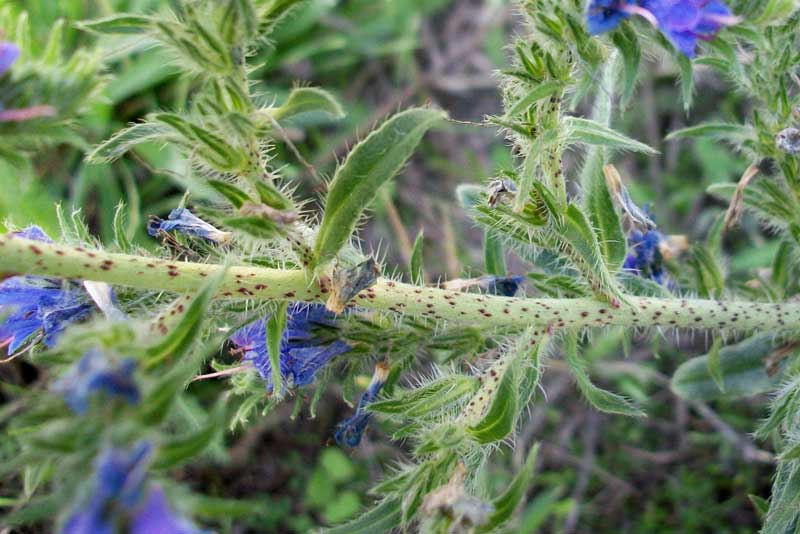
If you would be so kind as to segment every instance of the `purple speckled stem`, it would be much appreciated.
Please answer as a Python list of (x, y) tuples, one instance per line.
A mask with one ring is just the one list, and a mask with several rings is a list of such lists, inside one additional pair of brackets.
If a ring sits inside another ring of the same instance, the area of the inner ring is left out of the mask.
[[(360, 293), (354, 301), (362, 308), (390, 311), (452, 322), (475, 324), (480, 327), (543, 325), (555, 328), (602, 326), (607, 325), (681, 327), (708, 329), (755, 329), (765, 331), (800, 330), (800, 302), (771, 303), (630, 297), (631, 306), (615, 308), (604, 302), (592, 299), (544, 299), (510, 298), (415, 286), (381, 278), (374, 286)], [(210, 275), (224, 268), (219, 265), (172, 261), (39, 242), (6, 235), (0, 237), (0, 273), (44, 275), (53, 277), (97, 281), (143, 289), (187, 293), (197, 291)], [(218, 298), (243, 299), (273, 299), (307, 301), (326, 301), (328, 290), (324, 284), (309, 281), (303, 271), (240, 266), (229, 268), (219, 290)]]

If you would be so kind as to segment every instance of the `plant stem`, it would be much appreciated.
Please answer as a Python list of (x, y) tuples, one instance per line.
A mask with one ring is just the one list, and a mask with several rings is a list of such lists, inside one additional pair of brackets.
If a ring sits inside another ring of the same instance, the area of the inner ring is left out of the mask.
[[(655, 326), (712, 329), (768, 330), (800, 330), (800, 302), (771, 303), (630, 297), (631, 306), (615, 308), (605, 302), (588, 298), (566, 299), (550, 299), (510, 298), (415, 286), (380, 278), (374, 286), (361, 292), (353, 302), (361, 308), (390, 311), (438, 320), (479, 325), (486, 328), (498, 326), (519, 327), (535, 324), (556, 328), (573, 328), (615, 325), (634, 327)], [(39, 242), (6, 235), (0, 237), (0, 271), (8, 275), (25, 274), (104, 282), (136, 288), (181, 293), (197, 291), (209, 276), (221, 270), (224, 266), (156, 259)], [(244, 266), (228, 268), (217, 298), (325, 301), (329, 291), (326, 281), (310, 281), (302, 270), (283, 270)]]

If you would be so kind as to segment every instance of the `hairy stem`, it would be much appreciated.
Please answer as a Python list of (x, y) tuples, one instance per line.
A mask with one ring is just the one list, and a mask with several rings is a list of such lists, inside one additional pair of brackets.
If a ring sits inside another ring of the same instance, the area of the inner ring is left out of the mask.
[[(761, 303), (745, 301), (724, 301), (630, 297), (631, 306), (615, 308), (606, 303), (592, 299), (549, 299), (510, 298), (415, 286), (380, 278), (376, 285), (361, 292), (354, 303), (365, 309), (383, 310), (460, 323), (472, 323), (486, 328), (495, 326), (518, 327), (535, 324), (558, 328), (592, 327), (605, 325), (683, 327), (710, 329), (800, 330), (800, 303)], [(24, 274), (97, 281), (143, 289), (183, 293), (197, 291), (209, 276), (224, 268), (220, 265), (172, 261), (43, 243), (6, 235), (0, 237), (0, 271), (7, 275)], [(325, 301), (329, 291), (326, 282), (309, 281), (303, 271), (238, 266), (229, 268), (219, 290), (218, 298), (243, 299), (273, 299), (307, 301)]]

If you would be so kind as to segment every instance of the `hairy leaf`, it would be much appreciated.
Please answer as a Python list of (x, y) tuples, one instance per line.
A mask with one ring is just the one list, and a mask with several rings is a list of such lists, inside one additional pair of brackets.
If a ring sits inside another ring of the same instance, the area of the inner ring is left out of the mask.
[(323, 265), (332, 260), (349, 239), (362, 213), (370, 205), (381, 186), (395, 175), (410, 156), (426, 131), (447, 116), (443, 112), (428, 108), (413, 108), (397, 114), (388, 120), (355, 147), (337, 170), (330, 185), (324, 216), (317, 235), (315, 251), (317, 265)]

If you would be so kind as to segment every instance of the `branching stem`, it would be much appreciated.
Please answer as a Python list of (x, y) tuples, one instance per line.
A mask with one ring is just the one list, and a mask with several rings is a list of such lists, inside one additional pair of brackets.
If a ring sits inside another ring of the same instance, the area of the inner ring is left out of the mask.
[[(510, 298), (415, 286), (381, 278), (375, 286), (361, 292), (354, 303), (365, 309), (383, 310), (457, 323), (473, 324), (486, 328), (498, 326), (519, 327), (536, 324), (557, 328), (591, 327), (609, 325), (640, 327), (654, 326), (709, 329), (729, 329), (770, 331), (800, 330), (800, 302), (772, 303), (630, 297), (631, 306), (615, 308), (605, 302), (587, 298), (571, 299), (551, 299)], [(99, 281), (142, 289), (184, 293), (197, 291), (209, 276), (224, 268), (219, 265), (164, 260), (33, 241), (6, 235), (0, 237), (0, 273), (40, 275), (58, 278)], [(240, 299), (326, 301), (328, 290), (325, 282), (309, 281), (304, 271), (238, 266), (229, 268), (219, 290), (219, 298)]]

